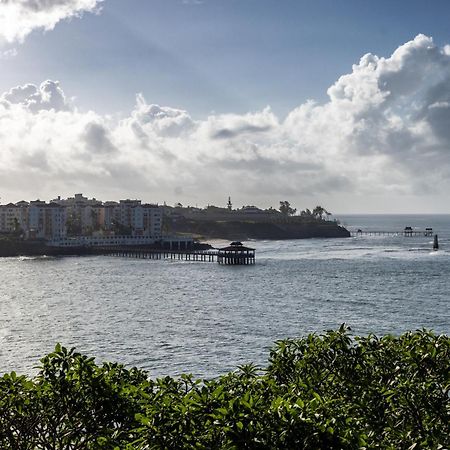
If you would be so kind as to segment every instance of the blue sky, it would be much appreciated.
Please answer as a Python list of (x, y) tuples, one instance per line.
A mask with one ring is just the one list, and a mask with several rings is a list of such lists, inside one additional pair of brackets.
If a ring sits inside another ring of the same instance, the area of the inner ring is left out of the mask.
[(99, 15), (85, 14), (83, 19), (60, 22), (52, 32), (35, 31), (18, 49), (18, 57), (3, 62), (0, 77), (0, 91), (20, 83), (38, 83), (46, 79), (64, 80), (64, 87), (77, 97), (79, 106), (107, 113), (128, 110), (133, 106), (135, 92), (143, 92), (148, 101), (186, 109), (196, 116), (203, 117), (212, 111), (244, 113), (270, 105), (277, 113), (284, 115), (308, 98), (324, 101), (328, 87), (342, 74), (347, 73), (363, 54), (370, 52), (380, 55), (389, 55), (400, 44), (422, 33), (432, 36), (438, 45), (449, 42), (450, 2), (348, 0), (344, 1), (328, 0), (206, 0), (200, 4), (178, 0), (106, 0)]
[(447, 194), (450, 187), (450, 2), (343, 0), (21, 0), (3, 0), (0, 4), (0, 133), (3, 149), (0, 155), (0, 190), (2, 199), (45, 198), (82, 192), (99, 198), (140, 197), (147, 201), (204, 205), (212, 203), (225, 204), (230, 194), (237, 205), (277, 206), (280, 200), (288, 200), (300, 209), (320, 204), (335, 212), (449, 212)]

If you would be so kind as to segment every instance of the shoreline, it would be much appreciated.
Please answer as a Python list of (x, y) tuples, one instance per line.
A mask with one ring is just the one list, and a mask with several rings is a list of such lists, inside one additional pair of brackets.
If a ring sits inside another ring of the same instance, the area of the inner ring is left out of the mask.
[[(69, 247), (61, 247), (47, 246), (44, 242), (28, 241), (0, 240), (0, 258), (29, 257), (33, 257), (48, 256), (53, 257), (76, 256), (101, 256), (104, 252), (102, 247), (85, 246)], [(295, 237), (257, 238), (242, 236), (235, 239), (211, 234), (209, 235), (199, 235), (195, 236), (196, 241), (192, 247), (180, 251), (199, 251), (213, 249), (219, 246), (226, 246), (231, 240), (252, 241), (281, 241), (296, 240), (345, 238), (348, 236), (315, 236)], [(159, 251), (157, 250), (169, 251), (162, 246), (148, 245), (135, 245), (131, 246), (117, 246), (117, 248), (124, 249), (148, 251)]]
[(250, 222), (252, 221), (216, 221), (204, 220), (200, 221), (184, 219), (172, 222), (171, 227), (171, 231), (178, 234), (187, 234), (199, 237), (204, 240), (228, 240), (232, 241), (237, 240), (243, 241), (250, 240), (284, 240), (318, 238), (342, 238), (351, 237), (350, 231), (334, 222), (322, 221)]

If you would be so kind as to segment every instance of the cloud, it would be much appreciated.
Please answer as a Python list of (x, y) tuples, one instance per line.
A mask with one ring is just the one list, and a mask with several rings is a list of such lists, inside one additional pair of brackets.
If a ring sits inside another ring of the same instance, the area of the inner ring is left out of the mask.
[(0, 3), (0, 38), (9, 43), (16, 42), (22, 42), (34, 29), (52, 30), (59, 21), (81, 16), (85, 12), (93, 12), (98, 10), (99, 4), (104, 0), (2, 0)]
[(18, 52), (16, 48), (12, 48), (2, 51), (0, 51), (0, 60), (6, 60), (11, 59), (17, 56), (18, 54)]
[(86, 149), (89, 154), (93, 154), (97, 153), (104, 154), (109, 154), (118, 151), (112, 143), (108, 130), (102, 123), (88, 122), (85, 128), (84, 138), (86, 145)]
[(219, 116), (210, 116), (203, 126), (207, 135), (213, 139), (228, 139), (259, 134), (260, 133), (268, 132), (274, 129), (278, 126), (278, 120), (274, 115), (268, 106), (263, 111), (255, 113), (251, 113), (244, 115), (227, 114)]
[(186, 111), (168, 107), (163, 107), (154, 104), (148, 105), (145, 100), (142, 94), (138, 94), (136, 98), (136, 108), (132, 113), (128, 125), (134, 129), (138, 135), (147, 137), (153, 134), (160, 136), (174, 137), (182, 135), (190, 131), (194, 125), (193, 120)]
[[(107, 198), (138, 195), (158, 201), (169, 199), (202, 204), (225, 198), (231, 191), (255, 203), (276, 204), (276, 199), (331, 198), (337, 194), (345, 198), (376, 194), (389, 198), (448, 190), (450, 186), (450, 54), (448, 47), (438, 48), (428, 36), (420, 35), (403, 45), (388, 57), (365, 54), (348, 74), (341, 76), (328, 90), (329, 100), (321, 104), (309, 100), (291, 111), (285, 119), (278, 118), (269, 107), (246, 114), (211, 115), (203, 120), (195, 120), (186, 110), (148, 103), (141, 94), (137, 95), (135, 108), (119, 122), (94, 112), (80, 112), (69, 102), (58, 82), (46, 81), (38, 87), (30, 84), (13, 88), (0, 97), (0, 138), (3, 146), (0, 155), (0, 190), (15, 196), (31, 198), (38, 187), (40, 197), (85, 190)], [(24, 178), (24, 170), (32, 175)], [(182, 193), (183, 199), (174, 198)]]
[(18, 86), (11, 89), (0, 96), (0, 100), (5, 106), (18, 104), (27, 109), (31, 112), (35, 113), (42, 110), (51, 110), (60, 111), (69, 110), (70, 106), (66, 99), (64, 93), (60, 87), (58, 81), (47, 80), (38, 87), (32, 84), (27, 84), (23, 86)]

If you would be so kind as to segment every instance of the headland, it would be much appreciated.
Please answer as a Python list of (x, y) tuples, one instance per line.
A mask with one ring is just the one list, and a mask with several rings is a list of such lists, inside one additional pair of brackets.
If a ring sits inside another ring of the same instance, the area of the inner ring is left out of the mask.
[(263, 210), (254, 206), (245, 206), (239, 209), (223, 208), (212, 206), (203, 209), (179, 206), (173, 207), (164, 206), (164, 225), (171, 233), (191, 235), (200, 240), (216, 239), (237, 240), (259, 239), (270, 240), (304, 239), (313, 238), (339, 238), (350, 237), (350, 232), (339, 224), (338, 220), (330, 220), (331, 214), (319, 206), (311, 210), (307, 209), (295, 215), (296, 210), (291, 208), (288, 202), (281, 202), (280, 211), (272, 208)]

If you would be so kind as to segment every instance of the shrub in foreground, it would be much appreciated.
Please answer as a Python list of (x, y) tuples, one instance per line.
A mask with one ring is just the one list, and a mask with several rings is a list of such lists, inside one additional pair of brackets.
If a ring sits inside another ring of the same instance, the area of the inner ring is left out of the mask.
[(264, 371), (252, 365), (241, 366), (236, 371), (212, 380), (196, 380), (188, 375), (150, 380), (145, 371), (108, 363), (99, 366), (90, 358), (57, 345), (55, 351), (42, 359), (38, 375), (32, 379), (12, 373), (0, 377), (0, 449), (302, 449), (444, 449), (450, 447), (449, 429), (450, 419), (449, 391), (450, 387), (450, 337), (426, 331), (408, 332), (399, 337), (383, 336), (351, 337), (345, 327), (321, 335), (312, 334), (304, 338), (279, 341), (271, 351), (268, 366)]

